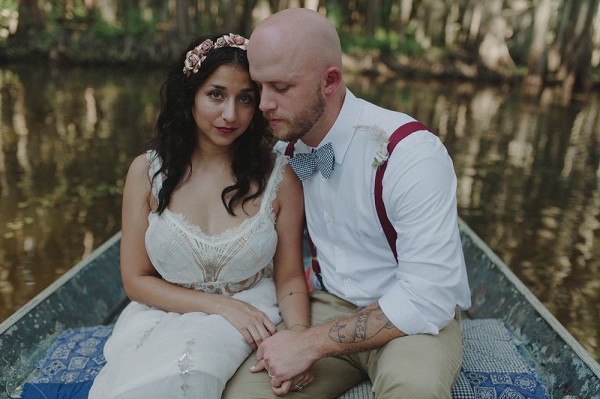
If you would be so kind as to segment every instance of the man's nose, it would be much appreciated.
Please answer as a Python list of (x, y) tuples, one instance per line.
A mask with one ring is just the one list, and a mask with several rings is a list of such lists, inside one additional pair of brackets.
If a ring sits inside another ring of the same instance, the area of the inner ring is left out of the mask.
[(262, 112), (266, 112), (271, 111), (276, 108), (276, 106), (271, 93), (270, 90), (263, 88), (261, 92), (259, 108)]

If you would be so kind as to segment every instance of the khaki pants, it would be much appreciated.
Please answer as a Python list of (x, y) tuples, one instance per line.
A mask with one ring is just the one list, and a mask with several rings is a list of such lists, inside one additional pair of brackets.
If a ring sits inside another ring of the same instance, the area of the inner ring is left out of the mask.
[[(451, 388), (458, 374), (463, 357), (462, 334), (459, 321), (454, 320), (436, 336), (423, 334), (403, 337), (395, 339), (379, 349), (341, 357), (329, 357), (321, 359), (314, 364), (312, 369), (315, 374), (315, 381), (298, 392), (290, 392), (284, 398), (295, 399), (322, 399), (336, 398), (352, 387), (368, 377), (372, 383), (371, 399), (418, 399), (451, 398)], [(266, 372), (252, 373), (248, 369), (256, 363), (254, 352), (240, 367), (228, 383), (222, 399), (246, 399), (277, 398), (271, 391), (270, 379)], [(311, 294), (311, 312), (313, 324), (321, 323), (336, 317), (352, 313), (358, 308), (354, 305), (325, 292), (318, 291)]]

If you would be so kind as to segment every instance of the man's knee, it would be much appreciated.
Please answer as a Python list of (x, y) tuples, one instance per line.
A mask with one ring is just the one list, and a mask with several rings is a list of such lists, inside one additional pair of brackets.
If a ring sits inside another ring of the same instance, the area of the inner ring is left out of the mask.
[(256, 363), (255, 354), (251, 354), (242, 364), (228, 382), (222, 395), (222, 399), (235, 399), (258, 398), (269, 398), (274, 397), (270, 388), (270, 379), (266, 372), (262, 372), (254, 373), (250, 372), (250, 367)]
[(451, 399), (451, 387), (448, 383), (427, 375), (420, 375), (416, 376), (411, 373), (404, 373), (400, 370), (390, 370), (379, 374), (375, 379), (372, 390), (373, 392), (372, 397), (376, 399), (386, 399), (390, 398), (399, 399), (418, 399), (422, 398), (435, 399)]

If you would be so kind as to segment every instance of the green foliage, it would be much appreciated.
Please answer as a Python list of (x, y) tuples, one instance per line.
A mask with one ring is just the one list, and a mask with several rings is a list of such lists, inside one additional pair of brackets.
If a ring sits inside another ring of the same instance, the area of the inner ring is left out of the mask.
[(155, 32), (156, 21), (148, 20), (143, 17), (142, 11), (134, 8), (127, 8), (122, 19), (119, 23), (113, 24), (107, 22), (97, 13), (94, 19), (89, 30), (86, 34), (88, 40), (100, 41), (109, 41), (122, 38), (137, 38), (145, 36), (152, 36)]
[(397, 53), (409, 55), (420, 55), (424, 54), (424, 50), (415, 39), (412, 31), (406, 31), (402, 37), (397, 31), (389, 31), (379, 28), (374, 35), (368, 35), (363, 32), (356, 32), (340, 31), (340, 36), (342, 44), (342, 49), (344, 53), (349, 53), (367, 51), (375, 49), (391, 53)]
[(25, 227), (33, 224), (35, 220), (32, 216), (28, 216), (21, 219), (16, 220), (12, 222), (6, 222), (6, 229), (9, 231), (4, 232), (2, 236), (5, 239), (10, 239), (15, 237), (15, 232), (23, 230)]
[(129, 7), (125, 12), (123, 20), (123, 32), (125, 36), (132, 37), (141, 37), (141, 36), (154, 33), (156, 24), (156, 21), (150, 20), (146, 20), (143, 15), (140, 9)]
[(6, 42), (6, 41), (11, 33), (11, 28), (15, 26), (18, 18), (17, 7), (16, 1), (12, 0), (0, 0), (0, 44)]
[(528, 74), (528, 70), (526, 65), (520, 65), (515, 68), (513, 73), (518, 77), (524, 77)]
[(18, 6), (17, 1), (13, 0), (0, 0), (0, 10), (16, 11)]
[[(181, 18), (175, 11), (174, 2), (142, 1), (103, 2), (76, 0), (71, 1), (21, 2), (17, 0), (0, 0), (0, 57), (11, 57), (16, 60), (36, 58), (45, 55), (55, 60), (89, 64), (95, 64), (99, 61), (110, 63), (132, 63), (139, 64), (139, 60), (161, 63), (180, 46), (174, 38)], [(479, 32), (470, 32), (467, 18), (457, 19), (445, 28), (451, 28), (458, 35), (448, 48), (440, 24), (451, 23), (442, 14), (428, 15), (432, 2), (414, 2), (413, 17), (400, 21), (401, 11), (397, 0), (381, 0), (379, 8), (367, 7), (367, 1), (326, 0), (320, 3), (326, 10), (327, 17), (339, 32), (344, 53), (359, 57), (374, 50), (384, 55), (405, 55), (423, 59), (427, 62), (436, 61), (440, 67), (451, 65), (458, 58), (472, 64), (477, 62), (477, 38), (486, 30), (481, 28)], [(526, 75), (525, 65), (529, 51), (533, 28), (532, 22), (525, 23), (525, 16), (514, 16), (506, 20), (514, 34), (506, 39), (512, 58), (520, 68), (514, 72), (517, 78)], [(224, 11), (227, 7), (219, 8), (217, 0), (195, 3), (196, 12), (189, 12), (188, 21), (204, 31), (219, 31), (231, 22), (228, 18), (240, 18)], [(33, 15), (42, 15), (37, 24), (21, 24), (27, 28), (14, 36), (16, 45), (9, 42), (21, 17), (24, 22), (27, 17), (26, 9)], [(365, 33), (366, 12), (376, 12), (375, 34)], [(561, 17), (549, 27), (548, 40), (550, 44), (559, 33), (554, 25), (569, 22)], [(466, 14), (478, 2), (460, 1)], [(592, 70), (594, 82), (600, 81), (598, 66)], [(420, 32), (418, 41), (414, 32), (418, 26)], [(258, 2), (244, 2), (254, 8)], [(250, 26), (250, 19), (244, 21)], [(526, 12), (531, 13), (535, 7)]]
[(336, 29), (340, 29), (342, 25), (342, 21), (344, 20), (342, 7), (335, 1), (327, 1), (327, 17)]
[[(122, 196), (123, 190), (123, 181), (117, 181), (116, 183), (100, 182), (98, 183), (84, 182), (68, 187), (65, 185), (57, 186), (54, 191), (48, 193), (43, 196), (37, 197), (33, 196), (28, 198), (24, 201), (19, 202), (16, 206), (20, 209), (33, 208), (31, 207), (51, 208), (55, 207), (60, 203), (68, 202), (77, 203), (81, 202), (89, 205), (96, 199), (108, 196), (111, 197), (118, 197)], [(15, 231), (11, 226), (7, 226)], [(22, 225), (15, 224), (17, 227)], [(25, 222), (28, 223), (26, 218)]]
[(92, 26), (89, 32), (90, 36), (91, 36), (101, 41), (106, 40), (113, 40), (123, 36), (123, 32), (121, 28), (105, 21), (102, 18), (98, 17)]
[[(111, 56), (106, 57), (107, 50), (112, 55), (119, 54), (124, 42), (134, 40), (140, 44), (153, 42), (156, 29), (156, 21), (144, 18), (142, 11), (131, 7), (125, 10), (117, 22), (112, 23), (103, 19), (101, 13), (96, 10), (90, 10), (83, 7), (75, 7), (67, 15), (62, 11), (52, 8), (47, 21), (46, 28), (38, 37), (37, 43), (29, 45), (43, 52), (47, 52), (53, 48), (61, 48), (66, 49), (65, 54), (68, 59), (77, 62), (93, 62), (99, 58), (112, 60)], [(69, 43), (68, 48), (60, 45), (65, 43)]]

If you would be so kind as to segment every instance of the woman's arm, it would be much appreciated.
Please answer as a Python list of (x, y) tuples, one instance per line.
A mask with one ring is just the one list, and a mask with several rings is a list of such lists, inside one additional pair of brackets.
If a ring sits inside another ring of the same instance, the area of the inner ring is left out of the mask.
[[(290, 167), (286, 165), (282, 182), (278, 192), (278, 209), (276, 229), (278, 234), (278, 243), (274, 260), (274, 270), (278, 302), (287, 329), (293, 331), (304, 331), (310, 327), (310, 309), (307, 286), (303, 263), (304, 213), (303, 193), (301, 184), (297, 177)], [(314, 374), (308, 370), (271, 388), (277, 396), (284, 396), (295, 387), (307, 385), (314, 380)], [(251, 371), (260, 371), (259, 368)]]
[(293, 330), (306, 330), (310, 325), (310, 312), (308, 296), (308, 290), (305, 277), (303, 263), (303, 247), (304, 213), (303, 196), (301, 183), (290, 167), (286, 165), (283, 178), (279, 188), (277, 198), (278, 208), (276, 228), (278, 235), (278, 243), (274, 259), (274, 273), (277, 290), (277, 297), (286, 328)]
[(133, 162), (129, 170), (124, 188), (122, 212), (121, 267), (121, 275), (126, 294), (132, 300), (167, 311), (180, 313), (195, 312), (203, 312), (209, 314), (218, 314), (224, 317), (242, 333), (249, 345), (255, 348), (267, 337), (276, 332), (276, 327), (264, 313), (245, 302), (226, 296), (199, 292), (172, 284), (162, 279), (151, 263), (145, 247), (145, 234), (148, 227), (148, 216), (151, 211), (151, 187), (148, 175), (148, 161), (145, 154), (137, 157)]

